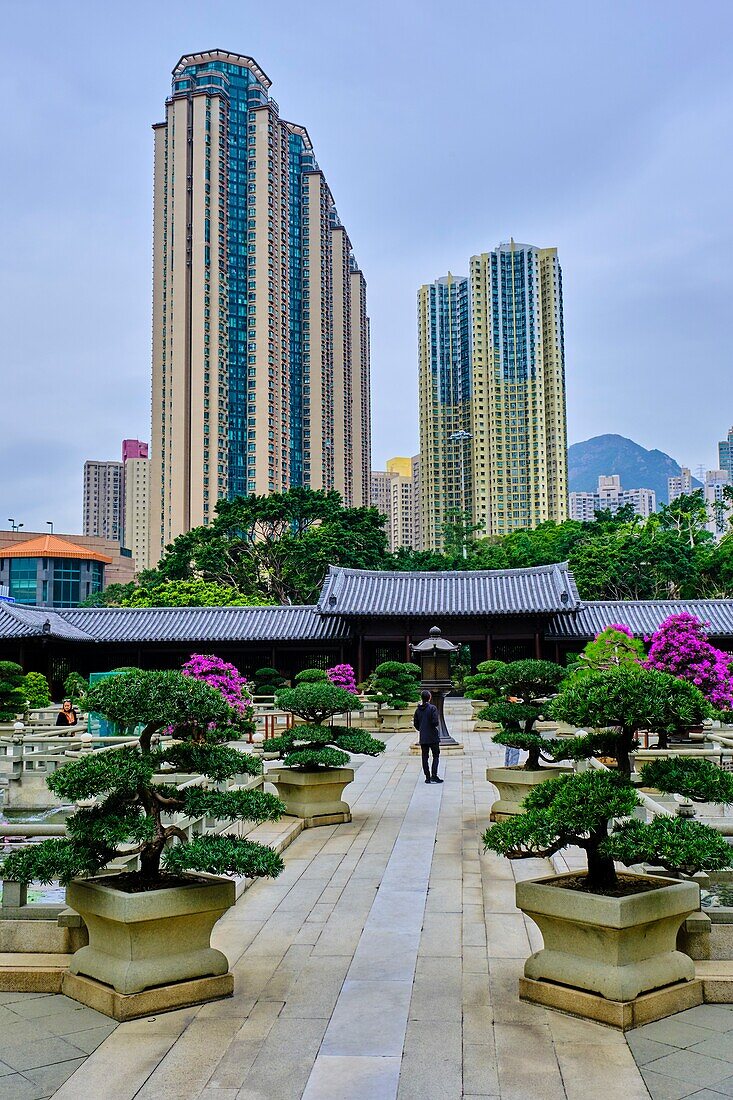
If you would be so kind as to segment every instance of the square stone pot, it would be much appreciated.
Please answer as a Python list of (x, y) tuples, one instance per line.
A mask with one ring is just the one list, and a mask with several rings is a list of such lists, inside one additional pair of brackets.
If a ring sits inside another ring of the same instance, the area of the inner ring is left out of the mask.
[(350, 806), (342, 798), (344, 788), (354, 780), (354, 771), (350, 768), (321, 768), (316, 771), (307, 771), (296, 768), (283, 767), (269, 769), (264, 778), (275, 785), (279, 797), (286, 805), (287, 813), (302, 818), (306, 828), (322, 825), (351, 822)]
[(403, 710), (391, 709), (382, 709), (380, 717), (382, 729), (389, 732), (405, 732), (414, 731), (414, 707), (409, 707)]
[(546, 781), (560, 775), (573, 773), (572, 767), (552, 766), (529, 770), (517, 765), (517, 767), (489, 767), (486, 771), (486, 779), (498, 788), (500, 798), (493, 803), (490, 814), (490, 821), (501, 821), (524, 812), (522, 802), (533, 788)]
[(90, 977), (122, 994), (134, 994), (151, 988), (189, 980), (226, 974), (229, 968), (227, 956), (210, 946), (210, 936), (215, 923), (236, 902), (235, 885), (232, 880), (213, 877), (205, 883), (192, 879), (191, 884), (137, 893), (127, 893), (114, 887), (114, 876), (108, 876), (105, 881), (75, 880), (67, 887), (67, 902), (83, 919), (89, 932), (89, 944), (75, 952), (69, 966), (70, 974)]
[(534, 921), (542, 932), (544, 948), (527, 959), (524, 970), (526, 978), (574, 988), (617, 1002), (629, 1002), (643, 994), (695, 978), (694, 962), (675, 947), (678, 929), (687, 916), (699, 908), (699, 886), (694, 882), (635, 875), (638, 880), (657, 883), (659, 888), (620, 898), (598, 895), (549, 884), (578, 876), (574, 873), (516, 883), (516, 906)]

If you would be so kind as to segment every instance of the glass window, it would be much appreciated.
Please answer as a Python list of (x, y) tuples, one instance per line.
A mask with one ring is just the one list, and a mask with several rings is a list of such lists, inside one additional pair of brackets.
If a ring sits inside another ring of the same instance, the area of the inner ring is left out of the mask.
[(9, 594), (19, 603), (32, 605), (36, 603), (36, 587), (38, 563), (38, 559), (30, 558), (14, 559), (10, 558), (10, 569)]
[(80, 599), (80, 586), (81, 564), (79, 560), (69, 559), (52, 559), (53, 573), (53, 607), (69, 607), (78, 606)]

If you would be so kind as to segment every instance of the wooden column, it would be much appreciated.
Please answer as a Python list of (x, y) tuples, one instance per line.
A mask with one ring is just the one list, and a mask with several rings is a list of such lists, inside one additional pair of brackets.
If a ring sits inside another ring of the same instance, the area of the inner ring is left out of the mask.
[(487, 632), (486, 639), (486, 660), (493, 660), (493, 643), (491, 635)]
[(365, 680), (364, 657), (364, 642), (363, 635), (360, 633), (358, 637), (357, 660), (357, 683), (361, 683)]
[(535, 631), (534, 639), (535, 645), (535, 656), (537, 660), (542, 659), (542, 640), (540, 631)]

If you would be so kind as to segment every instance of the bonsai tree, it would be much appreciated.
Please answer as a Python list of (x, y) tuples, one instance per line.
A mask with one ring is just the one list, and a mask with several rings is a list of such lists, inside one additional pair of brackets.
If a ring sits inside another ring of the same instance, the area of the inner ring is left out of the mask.
[(26, 702), (23, 687), (24, 676), (22, 667), (16, 663), (8, 661), (0, 661), (0, 722), (11, 722), (21, 713), (25, 710)]
[[(242, 773), (256, 774), (262, 769), (259, 759), (224, 743), (236, 735), (236, 714), (218, 690), (190, 676), (174, 671), (136, 671), (108, 678), (90, 689), (87, 699), (90, 709), (123, 726), (142, 726), (138, 744), (111, 751), (86, 753), (48, 776), (48, 787), (63, 800), (77, 802), (94, 799), (94, 805), (81, 807), (67, 819), (68, 838), (47, 840), (11, 854), (3, 865), (6, 880), (68, 883), (74, 877), (93, 875), (105, 868), (121, 851), (139, 854), (140, 870), (131, 874), (137, 889), (153, 889), (166, 885), (170, 875), (193, 871), (256, 877), (278, 875), (284, 866), (279, 855), (267, 847), (235, 835), (206, 835), (189, 840), (176, 824), (164, 824), (164, 817), (178, 813), (229, 820), (277, 820), (285, 809), (278, 799), (259, 790), (236, 789), (221, 791), (199, 786), (180, 789), (155, 777), (167, 769), (198, 773), (217, 783)], [(157, 744), (157, 735), (170, 728), (174, 740)]]
[(588, 642), (584, 649), (570, 667), (571, 672), (575, 675), (589, 671), (597, 671), (617, 667), (642, 664), (647, 656), (642, 640), (635, 638), (629, 628), (621, 624), (614, 624), (601, 631), (592, 641)]
[(267, 751), (278, 754), (284, 765), (310, 771), (325, 768), (346, 766), (349, 762), (350, 754), (378, 755), (385, 750), (385, 743), (370, 736), (365, 730), (324, 724), (335, 715), (363, 708), (363, 703), (355, 695), (329, 682), (302, 683), (291, 689), (282, 690), (278, 695), (276, 701), (279, 708), (295, 714), (304, 719), (305, 723), (267, 742)]
[(48, 680), (44, 674), (39, 672), (29, 672), (23, 677), (22, 690), (29, 710), (48, 707), (51, 703), (51, 698)]
[(492, 826), (483, 834), (484, 848), (513, 859), (547, 857), (572, 844), (586, 852), (587, 870), (583, 885), (591, 892), (615, 892), (619, 886), (614, 860), (629, 865), (640, 862), (660, 864), (674, 873), (690, 875), (704, 868), (712, 870), (728, 867), (733, 863), (733, 850), (718, 832), (700, 823), (675, 817), (656, 817), (648, 824), (637, 819), (617, 821), (628, 817), (640, 802), (637, 793), (622, 775), (604, 770), (591, 770), (581, 773), (558, 777), (533, 788), (524, 801), (525, 813)]
[(616, 759), (619, 771), (626, 776), (630, 775), (631, 767), (629, 755), (635, 747), (637, 734), (641, 729), (659, 733), (660, 747), (666, 747), (667, 736), (700, 723), (712, 713), (712, 707), (694, 685), (659, 671), (627, 665), (570, 678), (550, 705), (550, 712), (554, 718), (582, 727), (612, 728), (613, 736), (605, 738), (605, 750)]
[(286, 682), (282, 676), (276, 669), (268, 667), (264, 667), (255, 671), (254, 675), (253, 694), (256, 696), (274, 696), (280, 688), (285, 686)]
[(321, 683), (329, 681), (325, 670), (316, 668), (306, 668), (297, 673), (293, 681), (297, 685), (309, 683)]
[(344, 689), (355, 695), (357, 694), (357, 688), (354, 669), (349, 663), (342, 663), (327, 670), (326, 675), (328, 680), (335, 685)]
[(77, 672), (71, 672), (66, 678), (64, 682), (64, 689), (65, 697), (69, 698), (73, 704), (78, 705), (85, 703), (85, 698), (89, 688), (88, 681), (81, 675)]
[(465, 677), (464, 682), (465, 692), (471, 699), (482, 700), (493, 703), (498, 701), (502, 696), (502, 692), (499, 686), (499, 679), (503, 670), (506, 666), (505, 662), (492, 660), (478, 663), (476, 673)]
[(421, 670), (419, 665), (410, 662), (388, 661), (377, 666), (367, 683), (367, 697), (377, 704), (379, 712), (383, 706), (395, 709), (406, 709), (409, 703), (418, 701), (420, 697)]
[(733, 774), (725, 771), (711, 761), (686, 758), (681, 757), (677, 758), (670, 757), (648, 762), (642, 768), (640, 774), (641, 784), (658, 790), (665, 793), (676, 793), (696, 802), (728, 805), (733, 804)]
[(691, 682), (696, 686), (718, 711), (727, 711), (733, 710), (733, 674), (729, 666), (731, 655), (712, 646), (701, 622), (694, 615), (685, 612), (671, 616), (665, 620), (653, 634), (646, 667), (662, 671)]
[(541, 717), (548, 697), (554, 695), (566, 674), (566, 670), (552, 662), (527, 659), (506, 664), (495, 673), (495, 683), (501, 698), (478, 711), (478, 719), (501, 724), (502, 730), (492, 738), (497, 743), (513, 749), (531, 752), (525, 766), (529, 769), (540, 767), (541, 749), (547, 761), (563, 759), (555, 754), (555, 749), (560, 747), (561, 743), (543, 739), (534, 730), (535, 723)]

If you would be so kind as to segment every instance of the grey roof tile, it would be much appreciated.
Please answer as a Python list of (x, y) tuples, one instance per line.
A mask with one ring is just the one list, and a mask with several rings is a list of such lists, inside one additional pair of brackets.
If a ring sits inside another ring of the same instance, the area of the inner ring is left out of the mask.
[(580, 601), (573, 577), (566, 562), (555, 565), (510, 570), (437, 572), (387, 572), (347, 569), (331, 566), (319, 599), (318, 608), (323, 615), (371, 617), (398, 616), (484, 616), (534, 614), (547, 614), (577, 607)]
[(733, 600), (729, 599), (705, 600), (619, 601), (588, 601), (571, 614), (557, 615), (550, 622), (546, 634), (547, 640), (580, 639), (590, 639), (607, 627), (614, 624), (626, 625), (638, 636), (650, 635), (667, 617), (685, 611), (694, 615), (706, 625), (711, 637), (733, 637)]

